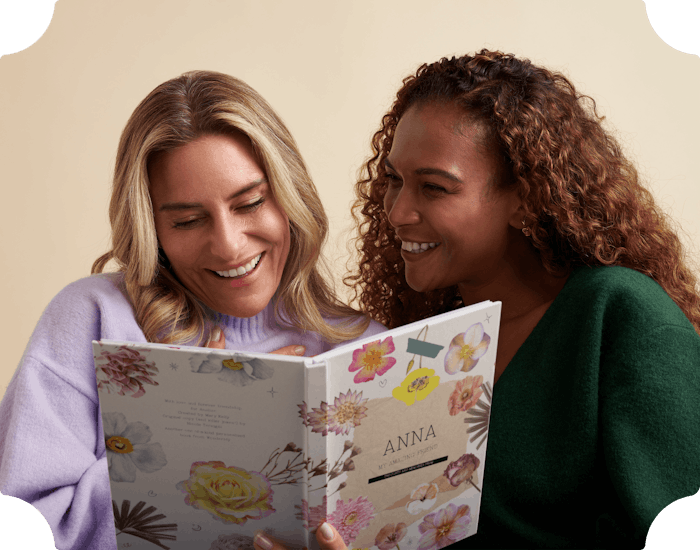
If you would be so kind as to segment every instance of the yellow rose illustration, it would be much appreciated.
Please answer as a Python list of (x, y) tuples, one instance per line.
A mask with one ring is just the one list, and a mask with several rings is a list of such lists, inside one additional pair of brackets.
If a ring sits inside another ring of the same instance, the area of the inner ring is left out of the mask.
[(189, 479), (179, 482), (176, 487), (186, 494), (185, 503), (198, 509), (207, 511), (224, 523), (245, 524), (248, 519), (261, 519), (275, 512), (272, 503), (273, 492), (270, 482), (264, 475), (232, 466), (228, 467), (219, 461), (192, 463)]
[(424, 399), (439, 385), (440, 376), (434, 376), (435, 372), (433, 369), (421, 368), (409, 374), (399, 386), (393, 389), (392, 393), (393, 397), (405, 403), (409, 406), (416, 402)]

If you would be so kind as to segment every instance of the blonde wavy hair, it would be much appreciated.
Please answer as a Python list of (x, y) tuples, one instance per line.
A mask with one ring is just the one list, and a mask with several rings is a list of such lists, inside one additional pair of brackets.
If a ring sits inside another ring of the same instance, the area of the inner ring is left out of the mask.
[(626, 158), (615, 138), (602, 127), (593, 99), (578, 93), (566, 77), (503, 52), (483, 50), (476, 54), (442, 59), (422, 66), (404, 81), (395, 101), (372, 140), (372, 156), (365, 164), (363, 178), (356, 184), (357, 199), (352, 209), (360, 234), (355, 244), (360, 256), (356, 270), (344, 279), (353, 288), (361, 310), (390, 328), (456, 308), (463, 303), (455, 286), (419, 294), (406, 284), (400, 241), (388, 220), (383, 203), (388, 184), (384, 162), (390, 152), (398, 122), (411, 106), (436, 102), (456, 105), (463, 110), (465, 121), (483, 128), (483, 148), (493, 152), (499, 165), (497, 189), (516, 189), (522, 200), (525, 222), (544, 267), (551, 273), (566, 273), (576, 266), (621, 265), (644, 273), (659, 283), (700, 332), (700, 299), (695, 275), (688, 262), (678, 236), (648, 190), (640, 183), (636, 167)]
[[(276, 295), (275, 316), (278, 323), (305, 331), (315, 331), (327, 341), (335, 343), (359, 336), (367, 327), (369, 319), (358, 319), (358, 313), (338, 300), (326, 279), (328, 271), (320, 254), (328, 229), (328, 219), (293, 137), (269, 104), (252, 88), (236, 78), (216, 72), (193, 71), (163, 83), (151, 92), (136, 108), (126, 125), (119, 142), (109, 212), (112, 234), (112, 249), (97, 259), (92, 266), (92, 273), (101, 273), (110, 259), (116, 262), (118, 271), (123, 272), (126, 292), (133, 306), (136, 319), (148, 341), (167, 343), (190, 342), (203, 343), (210, 333), (213, 321), (197, 298), (174, 276), (158, 243), (149, 189), (148, 167), (157, 155), (185, 145), (204, 135), (228, 135), (241, 132), (248, 137), (269, 181), (275, 198), (288, 217), (290, 226), (290, 251)], [(324, 318), (343, 319), (330, 325)]]

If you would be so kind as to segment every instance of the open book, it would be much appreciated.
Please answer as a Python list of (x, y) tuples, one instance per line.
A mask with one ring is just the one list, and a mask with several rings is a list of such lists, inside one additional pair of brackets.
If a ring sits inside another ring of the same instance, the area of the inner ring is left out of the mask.
[(263, 530), (291, 548), (316, 548), (315, 531), (325, 519), (336, 526), (349, 548), (438, 549), (477, 532), (501, 302), (484, 302), (394, 329), (309, 358), (181, 346), (103, 341), (93, 343), (98, 387), (109, 467), (118, 548), (227, 550), (251, 547), (255, 531)]

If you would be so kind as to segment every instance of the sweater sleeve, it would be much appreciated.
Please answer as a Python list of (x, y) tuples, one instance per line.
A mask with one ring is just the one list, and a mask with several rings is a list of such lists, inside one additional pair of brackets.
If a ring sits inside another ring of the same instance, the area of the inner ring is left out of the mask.
[(663, 324), (650, 327), (648, 319), (645, 331), (619, 338), (611, 338), (605, 364), (601, 366), (600, 393), (600, 439), (610, 481), (624, 510), (599, 517), (597, 529), (599, 540), (616, 541), (615, 546), (621, 548), (634, 541), (633, 546), (643, 547), (649, 526), (661, 510), (673, 501), (696, 493), (700, 485), (700, 467), (697, 462), (700, 451), (700, 339), (690, 324)]
[(43, 515), (51, 527), (57, 550), (84, 548), (111, 549), (116, 547), (106, 456), (104, 450), (97, 457), (96, 448), (99, 409), (93, 401), (44, 365), (30, 357), (24, 360), (7, 391), (0, 410), (3, 425), (0, 442), (0, 486), (3, 493), (19, 498), (35, 506)]
[(105, 448), (97, 394), (91, 342), (103, 338), (139, 340), (139, 331), (128, 303), (109, 277), (95, 276), (71, 284), (58, 294), (45, 310), (33, 334), (0, 406), (0, 491), (34, 505), (50, 524), (57, 550), (78, 549), (116, 550), (116, 543)]

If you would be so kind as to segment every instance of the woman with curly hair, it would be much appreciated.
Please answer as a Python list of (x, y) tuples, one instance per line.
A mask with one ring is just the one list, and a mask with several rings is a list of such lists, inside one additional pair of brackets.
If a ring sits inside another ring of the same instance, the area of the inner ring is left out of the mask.
[(636, 169), (602, 125), (593, 100), (578, 93), (565, 77), (508, 54), (483, 50), (477, 54), (422, 65), (403, 85), (372, 141), (373, 152), (360, 183), (354, 212), (359, 225), (359, 268), (345, 281), (354, 285), (362, 311), (390, 328), (487, 299), (503, 301), (479, 532), (460, 543), (460, 547), (499, 548), (643, 547), (648, 527), (659, 512), (672, 501), (695, 493), (700, 485), (700, 303), (695, 277), (684, 259), (681, 244), (649, 192), (640, 184)]
[[(92, 346), (92, 340), (175, 343), (250, 351), (316, 355), (332, 348), (336, 343), (385, 330), (340, 302), (325, 279), (320, 251), (327, 232), (327, 217), (292, 135), (272, 108), (255, 90), (236, 78), (216, 72), (194, 71), (160, 84), (136, 108), (125, 127), (118, 148), (110, 208), (112, 249), (94, 262), (93, 275), (70, 284), (53, 299), (41, 317), (0, 406), (0, 491), (33, 504), (50, 523), (57, 549), (117, 549), (107, 464), (114, 453), (107, 455), (100, 414)], [(133, 450), (133, 465), (165, 460), (155, 451)], [(115, 262), (116, 272), (103, 273), (109, 261)], [(120, 475), (133, 475), (126, 466)]]

